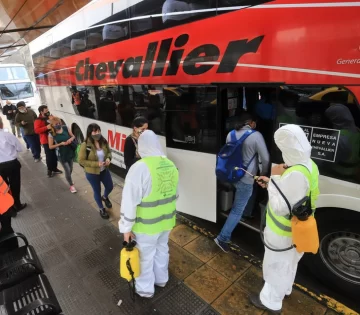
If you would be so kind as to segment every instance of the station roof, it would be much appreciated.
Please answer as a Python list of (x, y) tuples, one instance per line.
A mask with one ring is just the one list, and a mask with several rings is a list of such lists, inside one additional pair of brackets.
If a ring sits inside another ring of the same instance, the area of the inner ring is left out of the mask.
[(80, 9), (91, 1), (86, 0), (5, 0), (0, 0), (0, 63), (24, 46)]

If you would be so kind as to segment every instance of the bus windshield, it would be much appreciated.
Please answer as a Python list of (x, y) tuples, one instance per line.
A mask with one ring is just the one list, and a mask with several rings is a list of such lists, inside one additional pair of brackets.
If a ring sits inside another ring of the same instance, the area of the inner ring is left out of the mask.
[(27, 72), (25, 68), (26, 67), (22, 67), (16, 66), (18, 67), (0, 67), (0, 81), (19, 80), (24, 80), (29, 79)]
[(31, 82), (26, 82), (24, 83), (10, 83), (0, 84), (0, 95), (1, 99), (6, 100), (16, 100), (29, 98), (34, 96), (33, 87), (32, 89)]

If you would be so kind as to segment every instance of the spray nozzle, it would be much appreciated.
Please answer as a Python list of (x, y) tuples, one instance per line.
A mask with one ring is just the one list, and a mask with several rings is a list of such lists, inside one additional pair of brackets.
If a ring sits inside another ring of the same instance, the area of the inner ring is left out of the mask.
[(123, 245), (127, 251), (132, 251), (136, 245), (138, 243), (134, 240), (130, 239), (130, 241), (128, 242), (124, 241), (123, 244)]

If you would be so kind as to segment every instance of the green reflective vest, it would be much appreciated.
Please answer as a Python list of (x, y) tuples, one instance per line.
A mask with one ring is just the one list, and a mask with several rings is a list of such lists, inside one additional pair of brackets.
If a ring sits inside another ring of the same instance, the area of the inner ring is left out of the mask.
[(175, 226), (176, 218), (176, 197), (179, 176), (177, 168), (172, 161), (164, 157), (155, 156), (157, 157), (150, 157), (142, 158), (141, 161), (147, 165), (151, 175), (152, 186), (150, 194), (142, 199), (141, 203), (137, 207), (136, 219), (132, 231), (136, 233), (142, 233), (151, 235), (170, 230)]
[[(318, 186), (318, 174), (319, 174), (317, 165), (312, 161), (312, 170), (311, 174), (306, 167), (302, 165), (296, 165), (289, 168), (284, 172), (282, 176), (294, 171), (298, 171), (302, 173), (308, 180), (310, 187), (309, 191), (307, 192), (307, 196), (311, 195), (311, 206), (314, 212), (316, 207), (315, 203), (320, 193)], [(280, 216), (275, 214), (271, 207), (269, 202), (267, 206), (266, 221), (266, 225), (275, 233), (281, 236), (285, 236), (292, 237), (291, 222), (290, 215)]]

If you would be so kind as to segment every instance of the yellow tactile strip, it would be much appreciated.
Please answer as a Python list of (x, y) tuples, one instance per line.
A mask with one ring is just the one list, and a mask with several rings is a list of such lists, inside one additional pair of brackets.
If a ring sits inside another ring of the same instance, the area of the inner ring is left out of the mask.
[[(243, 298), (243, 292), (238, 296), (242, 303), (234, 308), (228, 305), (225, 308), (224, 303), (220, 303), (219, 300), (227, 301), (231, 304), (235, 303), (231, 297), (235, 290), (232, 286), (237, 286), (240, 290), (248, 293), (259, 292), (262, 286), (261, 264), (261, 260), (250, 254), (246, 253), (238, 248), (231, 248), (235, 258), (227, 258), (232, 260), (242, 261), (242, 267), (231, 265), (234, 270), (229, 270), (229, 263), (225, 258), (230, 254), (214, 254), (214, 257), (206, 263), (214, 272), (219, 273), (228, 280), (236, 282), (232, 285), (230, 285), (226, 291), (219, 297), (214, 302), (210, 302), (215, 309), (222, 314), (255, 314), (257, 313), (243, 308), (243, 303), (251, 308)], [(323, 314), (330, 315), (334, 314), (353, 315), (360, 315), (359, 313), (351, 309), (334, 299), (322, 294), (317, 294), (298, 284), (293, 285), (300, 291), (295, 290), (290, 299), (286, 299), (284, 302), (283, 314), (294, 314), (298, 315), (303, 314)], [(198, 226), (193, 222), (181, 215), (177, 215), (178, 225), (174, 230), (174, 236), (180, 233), (175, 230), (181, 228), (181, 238), (184, 239), (188, 238), (193, 240), (183, 245), (183, 250), (189, 251), (193, 256), (199, 256), (199, 245), (191, 244), (195, 242), (199, 243), (199, 238), (204, 237), (211, 240), (216, 236), (205, 229)], [(198, 292), (199, 288), (193, 286), (194, 281), (190, 281), (185, 278), (185, 283), (198, 294), (203, 298), (204, 293)], [(205, 262), (205, 257), (197, 257), (201, 262)], [(190, 233), (191, 237), (184, 235), (189, 228)], [(222, 263), (222, 267), (213, 262), (217, 260)], [(194, 237), (194, 232), (198, 233), (198, 237)], [(227, 300), (224, 295), (229, 295)], [(182, 227), (181, 223), (188, 228)], [(234, 310), (240, 307), (239, 311)], [(200, 284), (203, 282), (199, 279)], [(233, 276), (230, 280), (231, 274)], [(238, 277), (239, 279), (233, 279)]]

